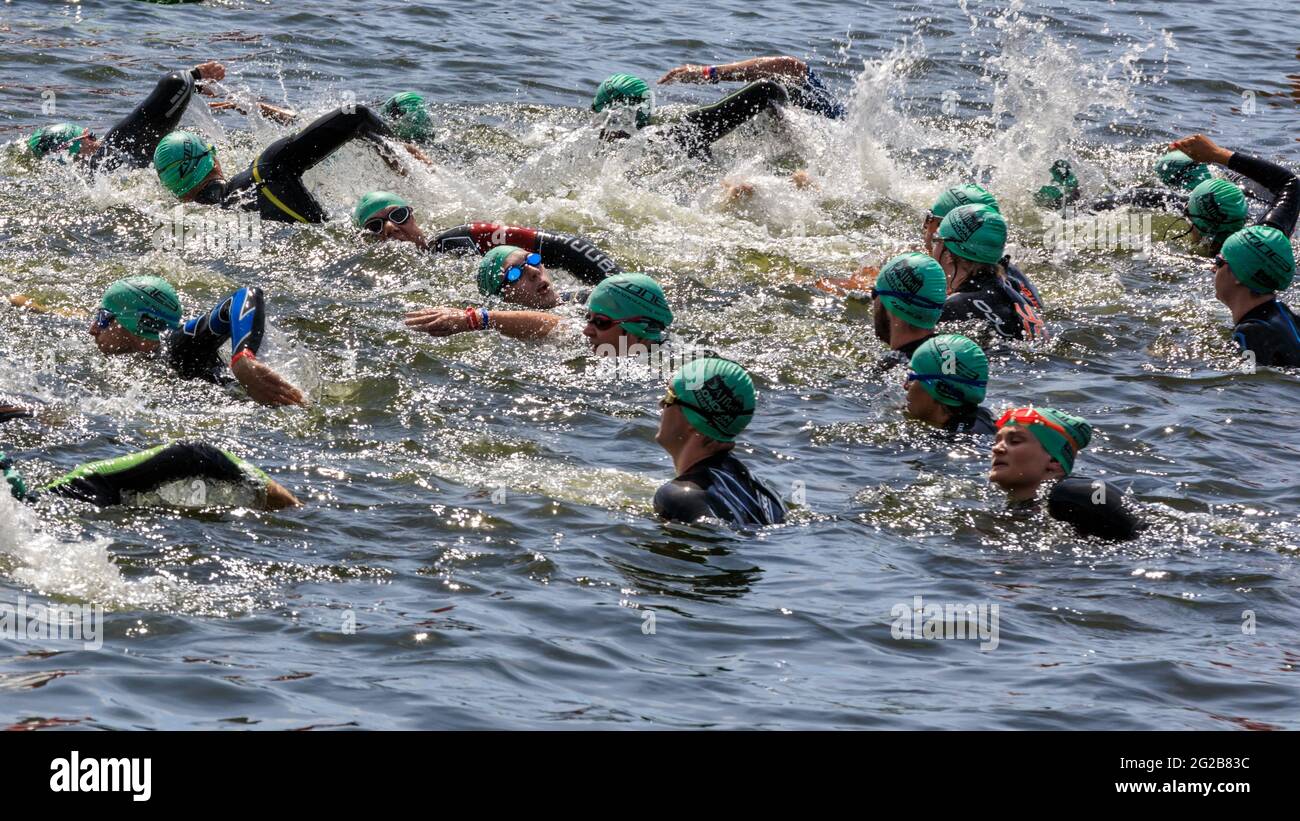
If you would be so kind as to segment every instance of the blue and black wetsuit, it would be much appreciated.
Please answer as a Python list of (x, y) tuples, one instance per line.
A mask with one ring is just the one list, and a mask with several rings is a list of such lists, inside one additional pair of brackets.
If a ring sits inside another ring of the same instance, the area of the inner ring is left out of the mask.
[(218, 384), (227, 384), (234, 380), (227, 375), (227, 369), (218, 352), (222, 345), (229, 339), (232, 356), (245, 349), (257, 353), (262, 342), (265, 326), (265, 311), (263, 291), (259, 288), (244, 287), (235, 292), (213, 307), (208, 313), (184, 322), (181, 327), (166, 333), (163, 337), (162, 355), (183, 379), (201, 379)]
[(21, 501), (34, 501), (40, 494), (52, 494), (104, 506), (135, 503), (140, 497), (172, 482), (197, 479), (199, 484), (185, 489), (195, 505), (232, 497), (209, 495), (213, 485), (224, 485), (227, 490), (244, 491), (241, 501), (253, 504), (264, 500), (270, 480), (267, 475), (241, 458), (206, 443), (182, 441), (110, 459), (84, 464), (34, 492), (27, 492), (21, 477), (12, 466), (12, 462), (0, 454), (0, 467), (9, 483), (11, 494)]
[(751, 475), (746, 467), (728, 451), (716, 454), (697, 463), (675, 479), (660, 487), (654, 496), (654, 510), (665, 519), (690, 523), (708, 515), (737, 526), (761, 526), (782, 523), (785, 517), (785, 509), (779, 497), (762, 483)]
[(787, 85), (790, 103), (831, 119), (843, 119), (847, 113), (844, 105), (835, 99), (813, 70), (809, 68), (804, 83), (798, 86)]
[(227, 180), (214, 179), (196, 194), (195, 202), (245, 210), (257, 210), (263, 219), (285, 222), (321, 223), (327, 220), (325, 211), (302, 183), (301, 176), (354, 138), (372, 142), (389, 161), (396, 157), (382, 140), (395, 137), (387, 124), (367, 106), (358, 105), (337, 109), (320, 117), (295, 134), (280, 139), (268, 146), (246, 170)]
[(1071, 524), (1080, 534), (1114, 540), (1127, 540), (1135, 538), (1147, 525), (1140, 516), (1126, 504), (1123, 491), (1104, 481), (1075, 475), (1057, 481), (1048, 493), (1047, 510), (1052, 517)]
[(196, 81), (201, 79), (197, 68), (188, 71), (169, 73), (159, 81), (150, 95), (107, 133), (96, 152), (87, 159), (91, 169), (110, 170), (118, 167), (139, 168), (148, 167), (152, 162), (154, 152), (162, 138), (176, 129), (192, 97)]
[(986, 321), (1000, 337), (1032, 340), (1046, 337), (1046, 329), (1038, 313), (1039, 304), (1036, 290), (1025, 275), (1016, 268), (1016, 277), (1000, 275), (993, 267), (982, 267), (971, 274), (956, 291), (946, 298), (940, 322), (951, 322), (977, 319)]

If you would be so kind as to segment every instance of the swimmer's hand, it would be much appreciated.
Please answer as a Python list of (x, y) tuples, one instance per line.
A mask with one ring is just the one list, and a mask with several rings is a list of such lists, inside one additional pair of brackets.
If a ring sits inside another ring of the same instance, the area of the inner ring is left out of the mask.
[(305, 404), (303, 394), (268, 366), (251, 357), (242, 357), (231, 364), (232, 373), (254, 401), (270, 406), (301, 405)]
[(861, 292), (868, 293), (874, 288), (876, 279), (878, 275), (878, 268), (871, 266), (864, 266), (857, 272), (848, 278), (822, 278), (815, 281), (813, 286), (820, 290), (836, 294), (846, 294), (854, 292)]
[(289, 490), (273, 480), (268, 480), (266, 491), (265, 510), (279, 510), (284, 508), (301, 506), (302, 502), (295, 497)]
[(225, 67), (221, 63), (214, 61), (209, 61), (195, 67), (199, 74), (201, 79), (201, 84), (197, 86), (198, 92), (207, 96), (215, 96), (216, 92), (206, 85), (205, 81), (220, 81), (224, 79), (226, 75)]
[(405, 315), (405, 325), (413, 331), (421, 331), (434, 336), (448, 336), (471, 330), (468, 324), (465, 310), (448, 307), (435, 307), (410, 312)]
[(706, 75), (706, 66), (687, 64), (671, 69), (658, 80), (656, 84), (668, 84), (679, 83), (696, 84), (713, 82)]
[(20, 294), (13, 294), (8, 297), (9, 302), (13, 307), (22, 308), (37, 313), (46, 313), (49, 309), (26, 295)]
[(1202, 134), (1195, 134), (1175, 141), (1170, 144), (1170, 149), (1182, 151), (1194, 161), (1204, 163), (1214, 163), (1226, 166), (1234, 153), (1217, 145), (1208, 137)]
[(402, 145), (412, 157), (428, 166), (432, 166), (432, 163), (428, 156), (418, 147), (412, 143), (407, 142)]

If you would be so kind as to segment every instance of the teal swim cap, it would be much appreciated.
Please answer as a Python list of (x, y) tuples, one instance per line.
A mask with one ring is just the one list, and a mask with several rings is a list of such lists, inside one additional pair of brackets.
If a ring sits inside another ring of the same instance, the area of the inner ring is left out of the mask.
[(205, 179), (215, 166), (216, 148), (190, 132), (177, 131), (169, 134), (160, 141), (154, 153), (153, 162), (161, 183), (177, 197), (183, 197)]
[(488, 250), (481, 259), (478, 266), (477, 283), (480, 293), (486, 296), (496, 296), (500, 294), (505, 284), (502, 272), (506, 259), (514, 252), (524, 250), (512, 245), (498, 245)]
[(433, 123), (427, 107), (425, 98), (417, 92), (405, 91), (394, 95), (382, 103), (382, 112), (392, 120), (394, 133), (403, 139), (412, 140), (425, 140), (433, 135)]
[(935, 400), (943, 404), (956, 407), (966, 404), (978, 405), (984, 400), (989, 373), (988, 359), (981, 347), (963, 335), (945, 334), (929, 338), (917, 348), (911, 358), (909, 380), (916, 379)]
[(82, 138), (93, 135), (88, 129), (72, 123), (62, 123), (40, 128), (28, 138), (27, 145), (30, 151), (37, 157), (44, 157), (52, 151), (65, 148), (70, 156), (75, 156), (80, 153), (82, 146)]
[(732, 361), (714, 357), (693, 360), (682, 367), (670, 380), (669, 388), (687, 421), (695, 430), (716, 441), (733, 442), (751, 421), (756, 408), (756, 393), (752, 379), (743, 367)]
[(969, 183), (946, 189), (934, 203), (930, 210), (931, 215), (942, 219), (954, 208), (964, 205), (985, 205), (996, 211), (1000, 211), (996, 198), (984, 188), (977, 184)]
[(662, 341), (666, 330), (673, 320), (673, 315), (661, 287), (650, 277), (643, 273), (631, 272), (608, 277), (600, 282), (591, 293), (587, 302), (588, 309), (591, 313), (603, 315), (617, 321), (627, 333), (654, 342)]
[(1064, 201), (1072, 201), (1078, 198), (1078, 181), (1068, 160), (1061, 159), (1054, 162), (1050, 170), (1052, 184), (1042, 186), (1034, 195), (1035, 203), (1042, 207), (1058, 207)]
[(12, 496), (19, 501), (24, 501), (27, 496), (27, 489), (24, 478), (13, 466), (13, 461), (4, 453), (0, 451), (0, 474), (8, 485)]
[(173, 287), (163, 279), (155, 276), (136, 276), (114, 282), (106, 291), (101, 301), (101, 307), (113, 314), (118, 324), (131, 334), (149, 340), (158, 341), (161, 330), (176, 328), (181, 322), (181, 307), (179, 299)]
[(1256, 293), (1267, 293), (1285, 290), (1292, 283), (1295, 272), (1295, 256), (1290, 240), (1283, 232), (1272, 226), (1255, 225), (1235, 232), (1224, 242), (1220, 254), (1228, 264), (1237, 280)]
[(390, 192), (382, 191), (371, 191), (361, 197), (353, 211), (353, 221), (356, 227), (361, 228), (373, 216), (380, 211), (390, 207), (409, 206), (409, 203), (399, 196)]
[(1162, 182), (1171, 187), (1190, 191), (1203, 182), (1211, 179), (1211, 172), (1206, 164), (1196, 162), (1182, 151), (1169, 151), (1158, 159), (1155, 165), (1155, 172)]
[(933, 329), (939, 320), (946, 295), (946, 277), (940, 264), (928, 255), (917, 252), (910, 252), (893, 257), (879, 272), (875, 285), (873, 296), (878, 296), (887, 311), (913, 326), (924, 329)]
[(957, 256), (983, 264), (996, 264), (1003, 256), (1007, 233), (1007, 225), (1000, 213), (986, 206), (978, 205), (967, 205), (953, 209), (944, 218), (938, 230), (938, 236), (945, 241), (945, 246)]
[(1217, 178), (1204, 181), (1196, 186), (1190, 194), (1187, 207), (1187, 216), (1203, 237), (1220, 242), (1229, 235), (1245, 226), (1247, 215), (1247, 208), (1242, 190), (1234, 184), (1224, 179)]
[(1081, 418), (1055, 409), (1026, 407), (1007, 411), (997, 422), (998, 429), (1011, 425), (1023, 426), (1035, 437), (1051, 457), (1059, 463), (1067, 476), (1072, 472), (1074, 461), (1078, 453), (1090, 443), (1092, 432), (1092, 426)]
[(636, 123), (638, 128), (645, 127), (649, 122), (651, 114), (651, 101), (649, 87), (643, 80), (630, 74), (620, 73), (609, 77), (599, 85), (592, 101), (592, 111), (599, 112), (613, 106), (636, 106)]

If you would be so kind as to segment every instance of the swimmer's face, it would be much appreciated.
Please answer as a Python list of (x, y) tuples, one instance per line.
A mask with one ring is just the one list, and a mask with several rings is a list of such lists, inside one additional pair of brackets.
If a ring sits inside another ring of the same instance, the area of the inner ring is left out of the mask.
[(948, 251), (943, 240), (935, 235), (929, 247), (931, 257), (939, 263), (944, 272), (949, 283), (951, 283), (956, 271), (956, 256)]
[(676, 452), (686, 441), (694, 430), (686, 419), (680, 407), (676, 405), (663, 406), (661, 401), (662, 410), (658, 429), (655, 438), (657, 443), (670, 453)]
[(907, 383), (906, 390), (906, 409), (908, 414), (913, 417), (934, 424), (938, 419), (942, 419), (946, 416), (944, 407), (925, 389), (919, 380), (914, 380)]
[(147, 351), (158, 344), (134, 335), (127, 331), (119, 324), (115, 320), (109, 323), (107, 327), (101, 327), (93, 317), (87, 330), (103, 355), (116, 355)]
[(508, 302), (531, 308), (546, 310), (555, 307), (560, 300), (544, 264), (533, 266), (526, 263), (529, 252), (521, 249), (507, 257), (502, 268), (503, 273), (513, 267), (520, 267), (522, 271), (520, 279), (503, 287), (501, 297)]
[(887, 345), (890, 345), (890, 321), (887, 313), (879, 296), (873, 298), (872, 303), (872, 307), (873, 327), (875, 335), (879, 340)]
[(1232, 272), (1231, 268), (1221, 256), (1216, 256), (1211, 270), (1214, 274), (1215, 297), (1221, 302), (1226, 302), (1237, 288), (1242, 287)]
[(635, 347), (640, 345), (642, 349), (649, 350), (650, 344), (639, 337), (627, 333), (617, 322), (608, 322), (610, 318), (599, 314), (589, 314), (583, 333), (595, 353), (601, 356), (619, 356), (626, 353), (633, 353), (639, 350)]
[[(367, 236), (381, 240), (411, 242), (422, 250), (427, 247), (427, 242), (419, 226), (412, 209), (408, 206), (391, 206), (378, 212), (367, 221), (364, 227)], [(405, 220), (399, 223), (391, 219), (396, 211), (398, 217), (405, 216)]]
[(989, 481), (1008, 491), (1035, 486), (1043, 481), (1063, 474), (1061, 467), (1047, 452), (1036, 438), (1022, 426), (1006, 425), (997, 432), (992, 450), (992, 459)]

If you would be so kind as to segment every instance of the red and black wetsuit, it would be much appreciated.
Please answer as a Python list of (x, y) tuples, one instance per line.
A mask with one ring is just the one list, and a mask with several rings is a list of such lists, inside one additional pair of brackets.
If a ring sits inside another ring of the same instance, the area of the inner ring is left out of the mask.
[(511, 245), (542, 255), (543, 265), (564, 269), (586, 284), (594, 286), (607, 277), (621, 273), (617, 263), (589, 240), (584, 237), (525, 227), (512, 226), (488, 222), (477, 222), (454, 227), (439, 234), (429, 243), (430, 251), (438, 253), (471, 251), (481, 254), (498, 245)]

